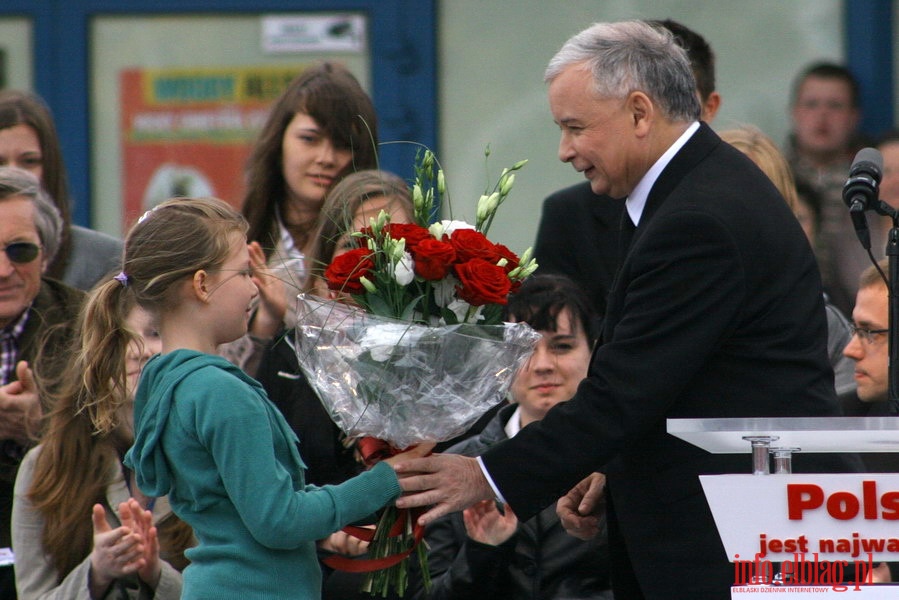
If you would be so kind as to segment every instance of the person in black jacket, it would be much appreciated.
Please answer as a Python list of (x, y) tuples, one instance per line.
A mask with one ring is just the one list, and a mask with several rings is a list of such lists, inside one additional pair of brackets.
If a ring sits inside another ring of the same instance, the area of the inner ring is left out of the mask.
[[(514, 600), (585, 599), (611, 599), (607, 537), (602, 534), (586, 542), (565, 533), (552, 505), (526, 521), (519, 521), (507, 505), (501, 510), (493, 501), (484, 501), (469, 509), (443, 517), (427, 528), (428, 562), (432, 585), (430, 592), (426, 594), (421, 576), (413, 577), (414, 599), (452, 600), (499, 598)], [(510, 297), (506, 310), (506, 320), (525, 321), (542, 334), (533, 355), (518, 373), (511, 387), (509, 400), (479, 434), (449, 448), (447, 452), (476, 456), (500, 441), (513, 437), (519, 429), (541, 419), (551, 407), (570, 398), (586, 374), (595, 334), (590, 329), (593, 312), (585, 293), (567, 277), (558, 275), (536, 275), (526, 280), (518, 292)]]
[[(623, 222), (632, 233), (607, 302), (602, 334), (586, 377), (571, 400), (554, 406), (543, 419), (475, 458), (444, 454), (395, 463), (404, 493), (395, 504), (400, 508), (431, 506), (418, 520), (421, 525), (485, 499), (501, 497), (524, 520), (555, 502), (566, 529), (586, 537), (595, 530), (599, 515), (593, 512), (605, 492), (613, 590), (617, 599), (728, 599), (735, 576), (700, 485), (699, 474), (747, 473), (746, 456), (709, 453), (667, 433), (667, 419), (835, 416), (840, 414), (826, 349), (827, 328), (820, 272), (802, 228), (768, 177), (745, 155), (721, 140), (700, 118), (701, 110), (689, 61), (668, 33), (639, 21), (596, 24), (570, 39), (550, 62), (545, 74), (552, 116), (560, 129), (559, 158), (590, 179), (594, 193), (626, 198)], [(855, 472), (862, 467), (847, 458), (809, 455), (794, 460), (795, 472)], [(605, 486), (593, 473), (603, 470)]]
[[(606, 299), (621, 260), (619, 245), (619, 228), (625, 200), (596, 195), (591, 189), (589, 182), (582, 182), (554, 192), (544, 200), (534, 248), (534, 256), (539, 266), (538, 273), (558, 273), (568, 276), (584, 289), (593, 304), (598, 320), (606, 313)], [(715, 58), (712, 49), (703, 37), (677, 21), (668, 19), (648, 22), (654, 26), (664, 28), (673, 34), (676, 42), (684, 49), (691, 64), (701, 105), (700, 119), (708, 124), (713, 121), (721, 105), (721, 98), (715, 83)]]

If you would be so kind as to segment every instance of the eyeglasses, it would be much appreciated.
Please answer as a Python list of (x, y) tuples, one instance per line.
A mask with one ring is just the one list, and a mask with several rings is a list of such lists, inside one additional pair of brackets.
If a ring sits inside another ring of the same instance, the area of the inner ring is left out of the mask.
[(871, 344), (875, 341), (875, 336), (888, 333), (890, 329), (869, 329), (856, 327), (853, 323), (850, 326), (850, 331), (852, 336), (857, 335), (864, 343)]
[(8, 258), (12, 263), (23, 264), (29, 263), (37, 258), (42, 248), (40, 245), (28, 242), (14, 242), (4, 247), (3, 250)]

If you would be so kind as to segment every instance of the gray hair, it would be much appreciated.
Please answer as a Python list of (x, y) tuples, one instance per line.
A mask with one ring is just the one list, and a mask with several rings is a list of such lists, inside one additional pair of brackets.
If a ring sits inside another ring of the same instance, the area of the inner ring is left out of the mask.
[(14, 197), (23, 197), (28, 199), (34, 204), (34, 224), (39, 236), (43, 250), (43, 260), (46, 265), (52, 261), (60, 247), (63, 224), (62, 218), (50, 195), (43, 188), (39, 180), (30, 172), (12, 167), (0, 167), (0, 202)]
[(643, 21), (627, 21), (614, 23), (597, 23), (569, 39), (550, 61), (544, 75), (544, 80), (549, 84), (564, 70), (573, 65), (581, 64), (593, 74), (596, 94), (606, 98), (623, 98), (636, 90), (646, 94), (658, 105), (665, 116), (674, 121), (694, 121), (699, 119), (701, 108), (697, 95), (694, 75), (689, 61), (683, 48), (677, 44), (671, 33), (663, 28), (655, 28)]

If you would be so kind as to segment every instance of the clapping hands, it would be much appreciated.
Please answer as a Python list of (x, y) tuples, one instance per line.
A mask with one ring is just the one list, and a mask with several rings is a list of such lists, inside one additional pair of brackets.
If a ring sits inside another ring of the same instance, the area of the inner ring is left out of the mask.
[(156, 529), (152, 522), (152, 515), (150, 511), (142, 509), (137, 501), (132, 498), (119, 505), (119, 513), (122, 525), (113, 529), (107, 521), (105, 509), (99, 504), (94, 504), (92, 517), (94, 533), (93, 542), (93, 549), (90, 556), (91, 566), (91, 592), (94, 597), (101, 597), (112, 582), (122, 577), (136, 573), (141, 580), (154, 589), (158, 583), (161, 572), (161, 565), (159, 557), (159, 545)]
[(19, 361), (16, 366), (16, 372), (17, 380), (0, 387), (0, 440), (12, 439), (23, 445), (28, 445), (38, 428), (42, 414), (37, 388), (31, 369), (26, 361)]

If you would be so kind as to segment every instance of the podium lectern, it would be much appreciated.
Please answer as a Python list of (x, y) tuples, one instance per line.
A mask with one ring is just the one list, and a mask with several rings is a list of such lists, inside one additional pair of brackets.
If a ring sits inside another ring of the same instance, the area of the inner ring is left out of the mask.
[[(737, 581), (747, 573), (757, 575), (761, 568), (778, 562), (783, 569), (796, 569), (813, 560), (818, 561), (866, 570), (866, 566), (885, 561), (899, 561), (899, 473), (792, 474), (789, 459), (793, 452), (860, 453), (899, 452), (899, 419), (892, 417), (818, 417), (796, 418), (668, 419), (668, 433), (712, 453), (751, 454), (746, 474), (699, 476), (729, 560), (735, 564), (734, 599), (753, 598), (762, 586), (754, 582)], [(788, 598), (826, 597), (847, 592), (831, 582), (799, 582), (776, 590)], [(862, 582), (848, 588), (858, 600), (899, 597), (899, 589), (892, 585), (867, 585)], [(769, 460), (774, 455), (775, 473), (770, 473)]]

